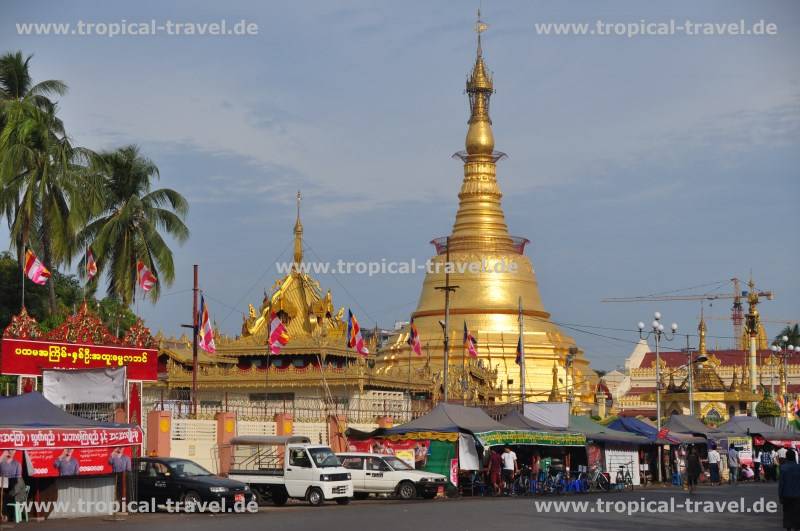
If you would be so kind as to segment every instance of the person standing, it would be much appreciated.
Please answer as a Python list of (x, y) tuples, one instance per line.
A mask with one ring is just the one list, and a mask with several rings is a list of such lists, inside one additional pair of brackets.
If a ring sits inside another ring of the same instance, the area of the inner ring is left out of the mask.
[(693, 447), (686, 459), (686, 471), (688, 488), (689, 494), (693, 494), (697, 486), (699, 477), (702, 471), (700, 459), (696, 448)]
[(737, 485), (739, 470), (740, 463), (739, 454), (735, 446), (730, 446), (728, 453), (729, 482), (729, 484), (736, 486)]
[(754, 481), (757, 482), (761, 481), (761, 454), (762, 448), (754, 448), (753, 461), (752, 461), (754, 473)]
[(503, 467), (502, 474), (506, 494), (512, 494), (514, 477), (517, 471), (517, 456), (507, 445), (504, 449), (502, 456)]
[(796, 462), (797, 457), (795, 450), (792, 449), (787, 451), (787, 457), (786, 462), (780, 467), (780, 478), (778, 488), (778, 493), (780, 502), (783, 508), (783, 526), (787, 531), (800, 529), (800, 466)]
[(715, 445), (711, 447), (708, 453), (708, 458), (710, 477), (710, 482), (712, 486), (719, 485), (720, 483), (720, 465), (721, 457)]
[(490, 450), (490, 456), (488, 470), (490, 482), (493, 490), (493, 495), (499, 495), (501, 490), (501, 474), (503, 465), (503, 461), (499, 449), (497, 450)]
[(773, 454), (771, 448), (768, 444), (765, 444), (762, 449), (759, 455), (759, 460), (761, 464), (761, 468), (763, 469), (764, 481), (775, 481), (775, 477), (773, 461)]

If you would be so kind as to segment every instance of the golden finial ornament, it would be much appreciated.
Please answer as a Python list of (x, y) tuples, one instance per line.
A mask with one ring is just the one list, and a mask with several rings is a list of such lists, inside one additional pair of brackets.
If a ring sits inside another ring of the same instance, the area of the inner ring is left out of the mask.
[(302, 263), (303, 255), (302, 243), (303, 227), (301, 222), (300, 215), (301, 192), (298, 190), (296, 197), (296, 222), (294, 228), (294, 264), (298, 265)]

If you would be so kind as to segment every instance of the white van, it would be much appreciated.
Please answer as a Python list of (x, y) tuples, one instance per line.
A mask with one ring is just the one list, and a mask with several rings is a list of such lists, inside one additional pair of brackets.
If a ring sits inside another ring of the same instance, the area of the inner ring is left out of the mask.
[(446, 486), (447, 478), (440, 474), (415, 469), (410, 465), (394, 455), (384, 455), (368, 453), (348, 452), (337, 454), (344, 468), (349, 471), (352, 478), (355, 499), (363, 499), (372, 493), (377, 494), (381, 493), (394, 494), (403, 499), (410, 499), (418, 496), (427, 499), (431, 499), (435, 497), (439, 488)]

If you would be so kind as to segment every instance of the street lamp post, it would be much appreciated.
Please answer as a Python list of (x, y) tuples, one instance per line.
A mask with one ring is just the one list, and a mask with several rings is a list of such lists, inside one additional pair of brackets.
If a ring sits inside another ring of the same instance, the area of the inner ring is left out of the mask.
[[(575, 381), (573, 367), (574, 360), (577, 353), (577, 347), (571, 346), (566, 357), (565, 375), (566, 379), (567, 398), (569, 405), (569, 414), (572, 414), (574, 399), (574, 393)], [(570, 376), (572, 376), (572, 387), (570, 387)]]
[[(661, 432), (661, 386), (660, 353), (660, 343), (662, 338), (668, 341), (674, 340), (674, 335), (678, 328), (677, 323), (672, 323), (671, 327), (672, 335), (666, 334), (664, 325), (661, 322), (661, 316), (660, 312), (654, 312), (654, 319), (651, 324), (652, 331), (644, 334), (645, 325), (642, 321), (638, 323), (640, 339), (647, 339), (652, 336), (655, 340), (656, 350), (656, 382), (657, 422), (657, 430)], [(661, 446), (659, 446), (658, 472), (659, 482), (662, 478)]]
[(693, 378), (694, 368), (695, 361), (692, 360), (692, 349), (689, 347), (687, 347), (688, 365), (687, 363), (688, 373), (689, 399), (689, 406), (690, 416), (694, 417), (694, 397), (693, 392), (694, 382)]
[(782, 381), (780, 382), (780, 392), (783, 399), (784, 407), (788, 404), (788, 362), (787, 364), (788, 357), (796, 351), (800, 351), (800, 346), (795, 346), (788, 343), (789, 337), (785, 335), (781, 337), (781, 346), (774, 344), (769, 348), (774, 354), (780, 357), (782, 372)]

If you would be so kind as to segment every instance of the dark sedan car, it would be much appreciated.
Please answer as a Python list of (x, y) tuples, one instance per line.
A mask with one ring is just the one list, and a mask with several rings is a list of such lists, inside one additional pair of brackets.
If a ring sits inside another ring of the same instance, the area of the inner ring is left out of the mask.
[[(152, 458), (138, 458), (134, 464), (137, 475), (138, 497), (139, 501), (149, 501), (154, 498), (156, 505), (163, 505), (170, 501), (175, 509), (175, 502), (182, 502), (181, 510), (223, 510), (228, 511), (236, 509), (243, 510), (248, 503), (256, 499), (247, 484), (217, 476), (190, 460), (177, 458)], [(211, 502), (217, 502), (218, 507), (214, 508)]]

